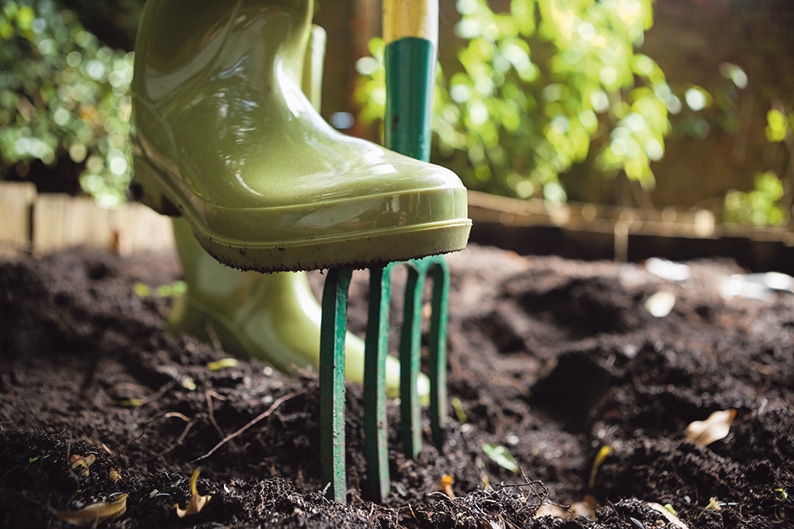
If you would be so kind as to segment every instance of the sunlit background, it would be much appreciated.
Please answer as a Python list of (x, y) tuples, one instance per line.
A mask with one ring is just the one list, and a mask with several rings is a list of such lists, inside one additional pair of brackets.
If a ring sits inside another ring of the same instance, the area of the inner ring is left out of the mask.
[[(458, 172), (470, 189), (522, 199), (542, 199), (549, 203), (582, 202), (654, 209), (669, 207), (712, 211), (717, 221), (782, 227), (791, 221), (794, 173), (794, 80), (791, 73), (794, 9), (787, 0), (576, 0), (460, 0), (442, 3), (433, 160)], [(143, 1), (20, 0), (4, 2), (0, 10), (0, 168), (2, 179), (32, 181), (41, 190), (91, 194), (103, 208), (122, 204), (132, 172), (128, 139), (134, 34)], [(316, 21), (327, 29), (329, 37), (323, 112), (334, 128), (379, 142), (384, 98), (378, 2), (359, 0), (319, 0)]]

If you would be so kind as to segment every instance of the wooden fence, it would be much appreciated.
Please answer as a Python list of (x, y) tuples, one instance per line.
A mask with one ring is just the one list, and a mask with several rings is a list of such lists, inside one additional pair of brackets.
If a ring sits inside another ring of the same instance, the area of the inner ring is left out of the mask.
[(31, 252), (38, 255), (73, 246), (84, 246), (104, 248), (126, 255), (136, 252), (166, 250), (174, 247), (173, 237), (170, 220), (139, 204), (127, 204), (114, 209), (99, 208), (89, 197), (75, 197), (63, 194), (39, 194), (32, 183), (0, 182), (0, 253)]

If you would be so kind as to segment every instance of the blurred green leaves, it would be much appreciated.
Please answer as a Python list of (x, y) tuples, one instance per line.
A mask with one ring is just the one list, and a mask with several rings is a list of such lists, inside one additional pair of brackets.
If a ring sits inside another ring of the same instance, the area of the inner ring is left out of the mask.
[(770, 109), (767, 113), (767, 125), (765, 131), (767, 140), (774, 143), (779, 142), (783, 142), (792, 129), (792, 123), (794, 123), (794, 114), (788, 116), (780, 110), (776, 109)]
[[(541, 196), (555, 203), (567, 199), (558, 176), (589, 157), (602, 173), (612, 175), (622, 172), (649, 188), (655, 183), (650, 164), (664, 155), (664, 138), (670, 129), (667, 113), (679, 111), (681, 103), (667, 84), (663, 72), (651, 57), (635, 52), (652, 22), (652, 0), (512, 0), (508, 12), (494, 12), (485, 0), (458, 0), (457, 8), (462, 17), (456, 29), (464, 44), (458, 55), (459, 69), (448, 76), (439, 74), (434, 129), (438, 137), (438, 154), (461, 175), (469, 188), (519, 197)], [(357, 95), (363, 106), (361, 117), (366, 123), (383, 114), (382, 71), (371, 68), (361, 71), (362, 83)], [(374, 57), (379, 60), (383, 43), (377, 40), (370, 46)]]
[(782, 180), (776, 171), (770, 170), (757, 173), (754, 179), (754, 188), (746, 192), (732, 190), (725, 194), (723, 217), (725, 222), (762, 226), (785, 226), (789, 220), (790, 197), (784, 205), (786, 194), (785, 177), (791, 178), (791, 169), (794, 165), (794, 112), (788, 114), (780, 101), (773, 105), (779, 107), (770, 109), (767, 113), (767, 122), (765, 130), (766, 140), (771, 143), (783, 143), (788, 149), (788, 173)]
[(783, 184), (774, 171), (769, 171), (757, 174), (754, 181), (755, 185), (753, 190), (746, 192), (733, 190), (728, 192), (725, 197), (724, 222), (735, 223), (758, 226), (781, 226), (786, 224), (788, 217), (784, 208), (779, 204), (784, 195), (784, 189)]
[(23, 177), (34, 159), (52, 166), (60, 156), (67, 156), (82, 167), (80, 182), (84, 190), (94, 196), (100, 205), (110, 207), (121, 202), (130, 177), (130, 159), (128, 143), (130, 110), (129, 84), (132, 76), (132, 55), (103, 46), (93, 34), (85, 30), (72, 11), (62, 9), (52, 0), (19, 0), (5, 2), (0, 11), (0, 169), (5, 174), (11, 170)]

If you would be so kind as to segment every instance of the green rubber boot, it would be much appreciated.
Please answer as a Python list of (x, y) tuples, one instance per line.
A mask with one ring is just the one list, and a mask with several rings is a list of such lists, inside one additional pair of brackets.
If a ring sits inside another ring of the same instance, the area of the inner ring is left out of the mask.
[[(321, 307), (310, 288), (306, 272), (279, 272), (268, 274), (237, 270), (220, 264), (201, 247), (194, 237), (185, 219), (173, 218), (173, 232), (188, 289), (185, 295), (177, 299), (169, 317), (169, 329), (174, 332), (185, 332), (206, 341), (218, 340), (225, 351), (239, 357), (263, 360), (286, 372), (292, 372), (306, 366), (318, 368), (319, 358)], [(306, 52), (301, 87), (316, 109), (320, 107), (322, 71), (325, 34), (321, 28), (314, 26)], [(364, 342), (348, 332), (345, 342), (347, 380), (362, 384), (364, 364)], [(387, 396), (399, 396), (400, 366), (397, 359), (388, 357), (386, 373)], [(429, 400), (429, 381), (423, 376), (417, 381), (417, 390), (422, 399)]]
[(148, 0), (137, 38), (133, 84), (134, 162), (133, 196), (160, 212), (184, 216), (201, 245), (218, 260), (233, 267), (267, 272), (335, 267), (362, 267), (458, 250), (466, 246), (471, 223), (467, 216), (467, 192), (456, 175), (445, 169), (408, 158), (368, 142), (339, 134), (321, 118), (300, 89), (301, 69), (312, 16), (313, 0)]

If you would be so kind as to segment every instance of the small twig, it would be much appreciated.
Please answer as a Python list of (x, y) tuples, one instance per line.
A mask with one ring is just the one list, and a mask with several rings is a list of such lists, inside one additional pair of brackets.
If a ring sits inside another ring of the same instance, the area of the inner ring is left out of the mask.
[(216, 330), (213, 320), (207, 315), (204, 322), (205, 326), (205, 330), (212, 346), (213, 350), (217, 353), (223, 352), (223, 347)]
[(214, 416), (214, 409), (212, 401), (212, 397), (217, 397), (221, 400), (223, 400), (223, 397), (217, 393), (211, 390), (207, 390), (205, 393), (208, 409), (209, 420), (221, 437), (225, 435), (222, 429), (221, 429)]
[(222, 446), (231, 440), (243, 433), (250, 428), (273, 413), (281, 404), (301, 394), (303, 392), (294, 392), (283, 396), (274, 401), (272, 405), (265, 411), (250, 421), (245, 425), (236, 431), (226, 436), (208, 452), (194, 460), (193, 463), (200, 461), (209, 457)]
[(157, 392), (149, 395), (140, 399), (140, 407), (152, 401), (160, 399), (165, 393), (176, 385), (176, 381), (171, 381), (161, 386)]
[(187, 436), (187, 435), (189, 431), (195, 423), (191, 421), (186, 424), (186, 425), (182, 433), (178, 438), (175, 444), (174, 448), (182, 444)]
[(179, 412), (169, 412), (164, 415), (165, 418), (178, 418), (184, 421), (186, 424), (183, 431), (177, 439), (176, 442), (162, 452), (162, 454), (168, 454), (182, 444), (187, 436), (188, 433), (195, 423), (194, 421), (189, 418), (185, 415)]

